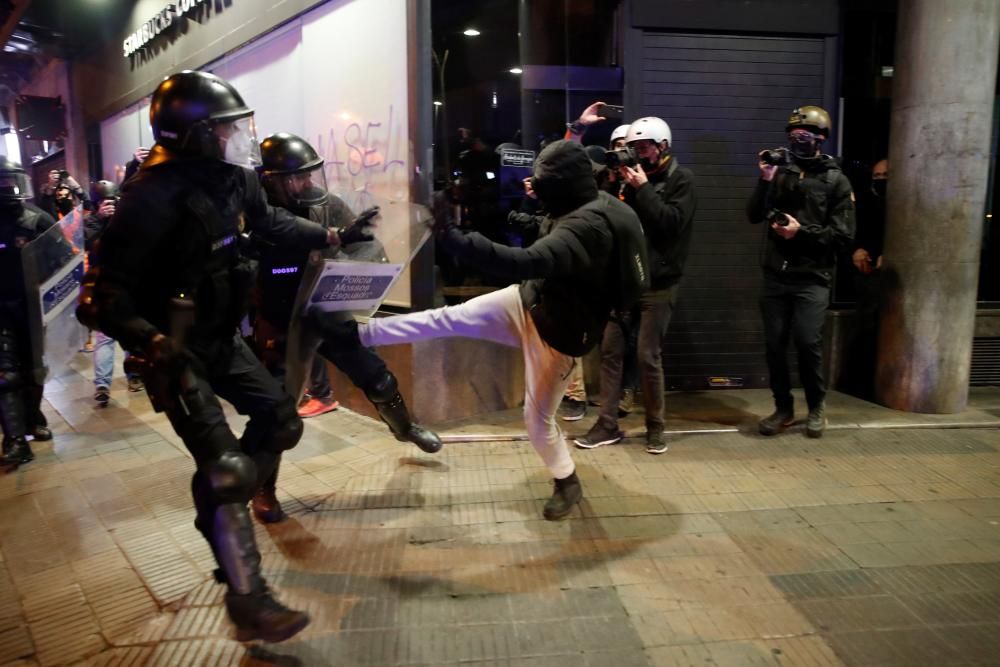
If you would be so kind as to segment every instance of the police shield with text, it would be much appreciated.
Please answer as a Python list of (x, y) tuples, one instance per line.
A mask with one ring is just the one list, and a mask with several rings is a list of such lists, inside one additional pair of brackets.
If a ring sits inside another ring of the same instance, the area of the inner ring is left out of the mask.
[(51, 216), (26, 202), (32, 195), (30, 179), (20, 165), (0, 156), (0, 424), (3, 434), (1, 463), (8, 466), (30, 462), (34, 457), (27, 440), (29, 434), (39, 441), (51, 438), (40, 411), (42, 386), (32, 349), (32, 338), (29, 328), (29, 306), (25, 280), (25, 247), (55, 225)]
[[(386, 261), (379, 242), (372, 237), (370, 228), (375, 211), (366, 211), (356, 218), (344, 202), (327, 190), (322, 159), (308, 142), (295, 135), (280, 132), (261, 141), (261, 180), (271, 203), (338, 232), (342, 244), (323, 253), (327, 258), (367, 261)], [(412, 442), (425, 452), (436, 453), (443, 446), (437, 435), (413, 422), (398, 387), (397, 380), (374, 350), (362, 346), (349, 337), (342, 339), (335, 334), (353, 318), (348, 312), (310, 314), (302, 325), (323, 340), (317, 352), (348, 376), (365, 394), (398, 440)], [(255, 300), (257, 316), (255, 335), (258, 351), (268, 368), (279, 377), (285, 376), (286, 337), (293, 315), (293, 306), (310, 254), (308, 250), (261, 243), (260, 268)], [(265, 522), (281, 521), (283, 515), (275, 495), (276, 472), (258, 491), (253, 500), (254, 513)], [(334, 335), (324, 336), (325, 332), (333, 331)]]
[[(337, 242), (336, 234), (268, 204), (253, 170), (258, 154), (251, 111), (231, 84), (209, 73), (185, 71), (166, 78), (152, 96), (150, 119), (156, 143), (137, 174), (123, 186), (115, 215), (97, 247), (99, 261), (84, 287), (77, 316), (114, 338), (134, 354), (155, 408), (164, 412), (194, 458), (197, 470), (192, 480), (197, 529), (205, 536), (219, 565), (216, 578), (227, 584), (226, 607), (240, 640), (282, 641), (300, 632), (310, 621), (305, 613), (289, 609), (274, 599), (264, 580), (247, 504), (260, 484), (270, 476), (283, 450), (296, 446), (304, 428), (293, 401), (253, 355), (237, 332), (248, 303), (256, 266), (242, 253), (238, 239), (244, 228), (273, 240), (316, 250)], [(239, 441), (229, 429), (218, 397), (224, 398), (249, 419)]]

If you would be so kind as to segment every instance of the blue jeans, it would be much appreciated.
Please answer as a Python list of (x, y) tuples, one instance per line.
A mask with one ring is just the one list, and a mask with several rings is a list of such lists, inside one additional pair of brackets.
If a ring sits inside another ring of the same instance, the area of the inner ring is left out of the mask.
[[(94, 383), (95, 387), (101, 387), (110, 388), (113, 373), (114, 359), (116, 341), (100, 331), (95, 331), (95, 335), (93, 355), (94, 361), (94, 372), (95, 376)], [(128, 359), (128, 352), (124, 351), (125, 358)]]

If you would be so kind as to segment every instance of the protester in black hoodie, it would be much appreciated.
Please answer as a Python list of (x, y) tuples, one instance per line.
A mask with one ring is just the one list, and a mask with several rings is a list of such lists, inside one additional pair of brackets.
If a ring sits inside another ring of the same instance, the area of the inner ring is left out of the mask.
[(851, 184), (834, 158), (820, 152), (821, 144), (829, 136), (830, 118), (825, 110), (812, 105), (794, 109), (786, 126), (789, 137), (788, 162), (781, 166), (767, 163), (763, 151), (759, 165), (761, 177), (746, 210), (750, 223), (768, 222), (767, 241), (763, 263), (764, 286), (760, 304), (764, 324), (768, 367), (776, 411), (759, 422), (759, 431), (764, 435), (778, 434), (794, 421), (794, 413), (787, 354), (788, 339), (793, 338), (797, 349), (799, 372), (809, 409), (805, 430), (809, 437), (821, 437), (826, 425), (824, 406), (826, 387), (822, 372), (822, 332), (836, 260), (836, 251), (849, 248), (855, 232), (855, 206)]
[(463, 234), (444, 216), (435, 223), (436, 241), (449, 252), (496, 276), (523, 282), (457, 305), (387, 318), (376, 318), (359, 327), (360, 340), (366, 345), (382, 345), (456, 336), (479, 338), (523, 349), (525, 364), (525, 422), (531, 442), (555, 479), (555, 491), (542, 512), (549, 521), (566, 517), (583, 494), (567, 444), (554, 419), (576, 359), (596, 345), (618, 297), (618, 262), (612, 225), (633, 225), (638, 236), (639, 221), (628, 207), (605, 193), (598, 193), (590, 160), (582, 146), (562, 139), (547, 146), (536, 161), (532, 186), (548, 213), (540, 229), (539, 239), (528, 248), (513, 248), (494, 243), (477, 233)]

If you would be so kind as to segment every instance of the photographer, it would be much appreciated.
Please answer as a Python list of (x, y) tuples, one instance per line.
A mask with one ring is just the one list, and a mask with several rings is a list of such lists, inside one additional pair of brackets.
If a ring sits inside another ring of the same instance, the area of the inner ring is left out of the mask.
[[(118, 187), (110, 181), (100, 180), (93, 185), (93, 201), (96, 208), (83, 220), (85, 248), (88, 254), (90, 265), (93, 266), (97, 255), (93, 251), (115, 213), (115, 208), (118, 201)], [(115, 340), (98, 330), (94, 337), (94, 382), (95, 390), (94, 399), (98, 407), (107, 407), (110, 400), (110, 389), (114, 366)], [(128, 389), (131, 393), (140, 391), (145, 387), (141, 378), (137, 373), (127, 373)], [(128, 358), (127, 351), (124, 358)]]
[[(84, 190), (76, 180), (65, 170), (52, 169), (48, 175), (48, 182), (39, 187), (39, 195), (36, 199), (36, 205), (57, 220), (68, 213), (75, 205), (73, 197), (83, 202), (89, 201)], [(70, 203), (69, 209), (64, 205)]]
[(855, 230), (854, 199), (851, 185), (834, 158), (819, 152), (823, 141), (828, 138), (831, 121), (827, 111), (815, 106), (804, 106), (793, 110), (786, 126), (790, 147), (761, 152), (759, 166), (761, 176), (747, 208), (748, 220), (754, 224), (768, 222), (766, 248), (763, 260), (764, 284), (760, 304), (763, 320), (771, 388), (776, 411), (759, 422), (759, 432), (764, 435), (778, 434), (794, 421), (794, 413), (787, 353), (788, 338), (793, 337), (798, 354), (798, 366), (809, 409), (805, 432), (810, 437), (821, 437), (826, 425), (824, 413), (825, 381), (822, 375), (822, 330), (838, 250), (849, 247)]
[(575, 440), (577, 446), (589, 449), (616, 442), (623, 437), (618, 425), (618, 408), (621, 397), (623, 362), (630, 327), (638, 327), (638, 360), (646, 419), (646, 452), (660, 455), (668, 450), (664, 438), (664, 381), (662, 363), (662, 347), (677, 296), (679, 284), (688, 254), (696, 203), (693, 172), (680, 166), (670, 152), (672, 136), (669, 126), (661, 118), (645, 117), (631, 123), (625, 137), (626, 148), (607, 153), (607, 167), (616, 169), (618, 178), (624, 183), (621, 196), (639, 217), (645, 234), (651, 274), (651, 288), (639, 301), (639, 322), (629, 313), (612, 313), (613, 321), (605, 328), (602, 346), (601, 387), (601, 415), (586, 435)]

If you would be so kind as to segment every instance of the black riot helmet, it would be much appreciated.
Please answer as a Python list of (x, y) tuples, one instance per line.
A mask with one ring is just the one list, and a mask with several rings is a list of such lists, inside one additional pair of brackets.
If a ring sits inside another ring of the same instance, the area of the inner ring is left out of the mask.
[(20, 164), (16, 163), (5, 156), (0, 156), (0, 203), (6, 204), (25, 201), (33, 197), (33, 193), (30, 178)]
[(118, 188), (113, 182), (106, 180), (98, 180), (93, 186), (92, 200), (99, 203), (102, 201), (110, 199), (116, 199), (118, 196)]
[(327, 186), (323, 167), (324, 161), (310, 144), (299, 136), (288, 133), (276, 133), (265, 138), (261, 143), (261, 165), (258, 170), (270, 201), (277, 205), (296, 208), (305, 208), (327, 204)]
[(208, 157), (245, 166), (255, 166), (257, 157), (256, 139), (252, 122), (253, 110), (247, 106), (239, 93), (231, 84), (211, 73), (186, 70), (166, 78), (154, 92), (150, 108), (150, 124), (157, 143), (181, 155)]

